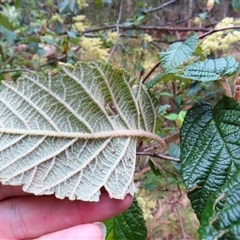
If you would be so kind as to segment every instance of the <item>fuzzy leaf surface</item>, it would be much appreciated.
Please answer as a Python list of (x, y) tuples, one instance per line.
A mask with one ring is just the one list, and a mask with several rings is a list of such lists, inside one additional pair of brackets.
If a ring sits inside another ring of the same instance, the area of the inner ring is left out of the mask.
[(239, 199), (240, 193), (240, 173), (238, 172), (218, 190), (210, 197), (205, 208), (204, 209), (201, 220), (201, 224), (199, 230), (200, 235), (201, 239), (211, 240), (212, 239), (239, 239), (240, 230), (240, 203)]
[(170, 45), (166, 52), (160, 52), (160, 57), (162, 64), (163, 69), (166, 71), (172, 70), (186, 61), (189, 60), (193, 53), (197, 45), (198, 41), (198, 37), (195, 33), (191, 33), (189, 37), (183, 42), (177, 42)]
[(188, 191), (188, 195), (199, 220), (201, 219), (202, 212), (210, 195), (225, 183), (240, 167), (240, 136), (239, 132), (240, 122), (240, 107), (239, 103), (232, 99), (224, 96), (215, 106), (214, 108), (208, 103), (199, 103), (195, 105), (187, 112), (181, 131), (181, 167), (182, 177)]
[(129, 193), (133, 195), (135, 188), (133, 178), (136, 156), (137, 140), (148, 137), (157, 140), (161, 139), (154, 133), (156, 114), (156, 102), (149, 94), (144, 86), (135, 86), (136, 79), (132, 78), (122, 69), (116, 68), (109, 64), (99, 62), (93, 63), (80, 63), (74, 66), (63, 63), (58, 70), (47, 73), (25, 74), (21, 76), (17, 83), (4, 82), (4, 88), (0, 95), (0, 179), (3, 184), (18, 185), (23, 185), (23, 190), (38, 195), (55, 193), (56, 197), (61, 198), (78, 199), (88, 201), (98, 201), (101, 187), (105, 187), (111, 198), (123, 199), (125, 195)]

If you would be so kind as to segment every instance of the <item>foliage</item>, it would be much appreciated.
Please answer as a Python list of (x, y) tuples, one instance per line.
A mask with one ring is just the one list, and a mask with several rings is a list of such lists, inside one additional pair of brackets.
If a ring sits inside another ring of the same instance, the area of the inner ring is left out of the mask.
[(105, 221), (105, 223), (107, 227), (107, 231), (108, 233), (106, 237), (106, 240), (116, 240), (121, 239), (125, 240), (132, 239), (146, 239), (147, 235), (147, 231), (146, 227), (145, 222), (142, 216), (142, 212), (138, 205), (138, 203), (135, 198), (133, 202), (133, 203), (129, 209), (127, 211), (112, 219)]
[[(53, 1), (19, 0), (3, 0), (0, 9), (0, 80), (5, 79), (0, 93), (1, 163), (0, 173), (2, 182), (14, 185), (23, 185), (26, 191), (44, 194), (56, 193), (57, 197), (97, 201), (100, 187), (104, 186), (111, 197), (122, 198), (129, 192), (133, 194), (137, 185), (139, 190), (132, 206), (128, 211), (106, 222), (108, 229), (107, 239), (146, 239), (146, 222), (149, 239), (171, 239), (175, 237), (195, 239), (194, 233), (183, 231), (195, 220), (189, 211), (186, 191), (200, 223), (199, 232), (200, 239), (237, 239), (239, 224), (238, 194), (239, 176), (239, 136), (240, 84), (237, 80), (232, 84), (235, 73), (239, 71), (238, 60), (232, 56), (237, 55), (234, 49), (239, 49), (239, 20), (232, 17), (222, 19), (213, 11), (220, 8), (225, 1), (199, 1), (188, 8), (194, 11), (179, 21), (173, 17), (181, 15), (183, 6), (176, 1), (161, 1), (162, 5), (156, 6), (150, 2), (135, 1), (136, 9), (121, 8), (121, 1), (106, 1), (64, 0), (57, 3)], [(232, 0), (228, 4), (232, 6), (231, 15), (238, 14), (240, 1)], [(66, 172), (54, 176), (52, 169), (59, 164)], [(42, 167), (49, 167), (45, 176), (38, 174)], [(88, 7), (97, 11), (87, 12)], [(187, 31), (190, 26), (196, 32)], [(66, 63), (57, 67), (59, 61)], [(22, 159), (29, 159), (26, 165)], [(197, 12), (197, 4), (202, 11)], [(112, 14), (112, 8), (118, 15)], [(198, 17), (189, 19), (190, 15)], [(17, 83), (9, 82), (17, 79)], [(30, 72), (21, 75), (23, 71)], [(180, 141), (178, 132), (180, 128)]]

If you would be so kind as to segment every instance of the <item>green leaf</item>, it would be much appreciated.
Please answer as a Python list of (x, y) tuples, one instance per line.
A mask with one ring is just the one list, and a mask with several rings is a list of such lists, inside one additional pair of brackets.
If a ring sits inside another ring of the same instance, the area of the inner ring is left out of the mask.
[(116, 68), (109, 64), (99, 62), (87, 64), (83, 62), (75, 65), (63, 64), (57, 70), (47, 73), (29, 73), (23, 74), (17, 83), (3, 82), (4, 88), (0, 95), (0, 177), (2, 184), (23, 185), (23, 190), (38, 195), (55, 193), (58, 198), (80, 199), (87, 201), (98, 201), (101, 187), (105, 187), (111, 198), (123, 199), (127, 193), (134, 194), (135, 188), (133, 177), (135, 166), (137, 142), (143, 138), (150, 138), (163, 144), (162, 140), (158, 135), (154, 134), (156, 117), (157, 101), (151, 97), (144, 86), (135, 86), (136, 78), (132, 78), (122, 69)]
[(192, 64), (192, 65), (187, 66), (185, 70), (184, 69), (184, 73), (181, 77), (194, 80), (196, 81), (207, 82), (212, 81), (221, 80), (222, 76), (227, 77), (232, 75), (237, 72), (238, 68), (238, 61), (237, 63), (234, 57), (228, 57), (226, 58), (221, 58), (213, 60), (207, 60)]
[(0, 26), (2, 26), (7, 29), (10, 30), (12, 28), (11, 24), (8, 20), (8, 18), (4, 16), (4, 15), (0, 13)]
[(198, 42), (198, 37), (195, 33), (191, 33), (187, 39), (182, 43), (183, 42), (177, 42), (170, 45), (166, 52), (160, 52), (160, 57), (162, 64), (163, 69), (166, 71), (173, 69), (180, 65), (186, 61), (189, 60), (195, 50), (196, 47)]
[(240, 10), (240, 0), (231, 0), (231, 4), (233, 8), (233, 10), (237, 12), (238, 11)]
[(175, 80), (176, 79), (176, 75), (174, 75), (178, 72), (177, 71), (176, 69), (173, 69), (162, 73), (158, 75), (150, 81), (145, 83), (146, 88), (149, 89), (153, 87), (156, 83), (160, 81), (165, 82), (167, 82), (171, 80)]
[(240, 219), (240, 203), (239, 199), (240, 193), (240, 174), (238, 171), (237, 173), (210, 197), (203, 212), (201, 220), (201, 224), (199, 230), (200, 237), (207, 240), (216, 239), (220, 238), (222, 235), (222, 239), (239, 239)]
[(71, 38), (79, 38), (78, 34), (75, 32), (71, 31), (67, 31), (68, 36)]
[(153, 160), (150, 159), (149, 162), (148, 162), (151, 169), (156, 176), (161, 176), (162, 175), (161, 171), (157, 168), (153, 161)]
[(106, 240), (120, 240), (118, 239), (125, 240), (146, 240), (147, 236), (147, 231), (145, 223), (145, 220), (143, 219), (143, 215), (142, 211), (138, 205), (137, 201), (134, 197), (134, 200), (131, 206), (128, 210), (121, 214), (111, 220), (110, 224), (112, 224), (112, 228), (110, 228), (106, 238)]
[(165, 116), (165, 118), (169, 120), (177, 120), (179, 118), (178, 114), (174, 113), (171, 113)]
[(13, 44), (17, 37), (17, 36), (14, 32), (9, 30), (3, 26), (0, 26), (0, 34), (1, 32), (9, 44)]
[(199, 103), (195, 105), (187, 112), (181, 131), (181, 167), (182, 177), (188, 191), (188, 195), (191, 201), (193, 207), (199, 219), (201, 218), (202, 212), (206, 204), (209, 195), (215, 191), (225, 183), (236, 171), (240, 166), (240, 136), (239, 132), (240, 122), (240, 107), (239, 103), (232, 99), (224, 96), (213, 109), (209, 103)]

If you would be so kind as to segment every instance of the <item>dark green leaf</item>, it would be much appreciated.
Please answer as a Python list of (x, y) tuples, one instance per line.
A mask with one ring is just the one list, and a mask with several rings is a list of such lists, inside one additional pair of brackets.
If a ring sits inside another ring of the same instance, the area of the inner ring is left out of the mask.
[(189, 197), (193, 207), (199, 219), (200, 219), (204, 207), (210, 194), (215, 191), (225, 183), (236, 171), (240, 166), (240, 136), (239, 132), (240, 126), (240, 107), (239, 103), (232, 99), (224, 96), (213, 109), (209, 103), (199, 103), (195, 105), (187, 112), (181, 131), (181, 159), (182, 167), (181, 171), (183, 180), (189, 192)]
[(149, 160), (149, 165), (151, 169), (156, 176), (161, 176), (162, 175), (161, 171), (157, 168), (152, 160)]
[(189, 60), (195, 50), (196, 47), (198, 42), (198, 37), (195, 33), (191, 33), (189, 37), (183, 43), (181, 42), (177, 42), (170, 45), (166, 52), (160, 52), (160, 57), (162, 64), (163, 69), (166, 71), (173, 69), (180, 65), (185, 61)]
[(223, 236), (223, 239), (239, 239), (240, 233), (240, 174), (238, 171), (232, 179), (231, 179), (212, 195), (209, 199), (205, 208), (204, 209), (201, 220), (201, 225), (199, 231), (201, 239), (217, 239), (221, 236)]
[(221, 58), (213, 60), (209, 60), (203, 61), (187, 66), (182, 77), (185, 78), (204, 82), (220, 80), (223, 75), (225, 77), (233, 75), (238, 69), (238, 61), (237, 63), (234, 57), (228, 57), (226, 58)]
[(146, 227), (145, 222), (142, 215), (142, 211), (139, 207), (136, 199), (135, 198), (131, 206), (128, 210), (121, 214), (111, 220), (108, 220), (106, 225), (107, 225), (108, 232), (107, 235), (106, 240), (146, 240), (147, 236), (147, 231)]

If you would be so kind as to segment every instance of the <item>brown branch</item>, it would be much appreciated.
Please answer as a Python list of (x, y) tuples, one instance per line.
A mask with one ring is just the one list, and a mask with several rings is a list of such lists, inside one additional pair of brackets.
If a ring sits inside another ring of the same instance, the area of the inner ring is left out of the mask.
[(216, 32), (235, 29), (240, 29), (240, 25), (236, 25), (238, 26), (227, 27), (218, 29), (213, 29), (199, 36), (199, 39), (202, 39), (211, 34), (215, 33)]
[(159, 60), (159, 62), (155, 64), (153, 68), (149, 71), (142, 81), (142, 83), (146, 83), (145, 82), (149, 77), (155, 70), (160, 64), (161, 63)]
[(43, 64), (39, 67), (43, 67), (46, 66), (50, 64), (52, 64), (58, 61), (66, 58), (68, 56), (65, 54), (57, 58), (53, 59), (49, 61), (44, 64)]
[[(142, 30), (157, 30), (162, 31), (160, 30), (173, 31), (184, 31), (209, 32), (209, 29), (205, 28), (198, 28), (194, 27), (190, 28), (186, 27), (179, 27), (161, 26), (145, 26), (141, 25), (139, 26), (125, 26), (124, 24), (120, 24), (119, 27), (120, 29), (124, 29), (129, 30), (127, 29), (133, 30), (131, 29)], [(110, 25), (97, 28), (91, 29), (90, 29), (83, 31), (83, 34), (100, 31), (102, 30), (111, 29), (115, 29), (117, 26), (115, 23), (114, 25)]]
[(180, 132), (179, 131), (171, 135), (164, 138), (164, 140), (166, 144), (167, 145), (171, 144), (171, 143), (179, 140), (180, 138)]
[(176, 204), (175, 209), (176, 210), (178, 217), (179, 221), (182, 234), (183, 240), (187, 240), (186, 234), (184, 229), (183, 222), (182, 218), (179, 212), (178, 206)]

